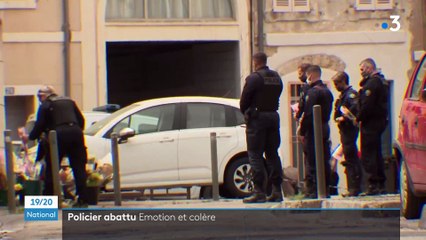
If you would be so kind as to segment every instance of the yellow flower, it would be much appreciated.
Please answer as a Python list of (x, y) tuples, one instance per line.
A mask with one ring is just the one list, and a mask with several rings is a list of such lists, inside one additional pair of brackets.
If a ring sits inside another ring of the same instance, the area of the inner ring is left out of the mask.
[(22, 184), (18, 184), (20, 183), (14, 185), (14, 187), (16, 192), (19, 191), (23, 190), (23, 188)]
[(87, 177), (87, 181), (86, 185), (89, 186), (100, 186), (102, 184), (103, 180), (103, 175), (98, 172), (90, 172)]

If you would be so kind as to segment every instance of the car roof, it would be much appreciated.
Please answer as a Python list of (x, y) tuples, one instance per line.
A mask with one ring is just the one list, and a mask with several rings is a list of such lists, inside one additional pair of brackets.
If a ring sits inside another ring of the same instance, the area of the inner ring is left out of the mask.
[(84, 111), (81, 113), (85, 116), (89, 115), (93, 116), (91, 115), (102, 115), (107, 116), (111, 114), (111, 113), (104, 112), (100, 111)]
[(140, 101), (132, 104), (132, 105), (145, 106), (151, 106), (165, 104), (183, 102), (203, 102), (212, 103), (223, 104), (233, 106), (237, 108), (239, 108), (239, 101), (238, 99), (228, 98), (214, 97), (204, 96), (180, 96), (178, 97), (170, 97), (153, 99)]

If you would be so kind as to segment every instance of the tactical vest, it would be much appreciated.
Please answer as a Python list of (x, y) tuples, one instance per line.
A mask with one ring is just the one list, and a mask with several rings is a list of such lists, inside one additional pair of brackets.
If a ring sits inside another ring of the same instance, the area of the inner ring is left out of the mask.
[(274, 111), (278, 110), (279, 102), (279, 98), (281, 94), (283, 86), (280, 76), (274, 71), (268, 70), (261, 70), (256, 72), (263, 80), (263, 85), (261, 89), (257, 94), (256, 99), (256, 109), (259, 111)]
[(388, 118), (389, 112), (389, 105), (390, 101), (389, 96), (390, 98), (390, 90), (389, 83), (383, 78), (381, 78), (382, 82), (382, 88), (381, 103), (381, 107), (383, 111), (383, 115), (387, 117), (384, 118)]
[(55, 129), (59, 126), (64, 125), (68, 125), (77, 124), (78, 122), (75, 112), (74, 103), (70, 98), (60, 96), (56, 96), (48, 99), (50, 103), (49, 110), (51, 118), (51, 122), (49, 124), (49, 128), (51, 129)]

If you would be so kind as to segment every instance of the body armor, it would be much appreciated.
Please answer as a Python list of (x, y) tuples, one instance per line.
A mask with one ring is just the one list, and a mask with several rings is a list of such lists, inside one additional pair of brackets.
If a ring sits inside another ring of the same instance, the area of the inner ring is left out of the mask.
[(256, 100), (256, 109), (261, 112), (264, 111), (274, 111), (278, 110), (279, 104), (279, 99), (283, 86), (280, 76), (276, 72), (268, 70), (262, 70), (258, 71), (259, 76), (263, 79), (263, 86), (261, 90), (257, 93)]
[(59, 126), (64, 125), (69, 125), (71, 126), (77, 124), (78, 122), (75, 112), (74, 103), (70, 98), (64, 97), (54, 96), (56, 97), (49, 98), (50, 104), (49, 111), (51, 116), (52, 122), (48, 125), (50, 125), (49, 129), (55, 129)]

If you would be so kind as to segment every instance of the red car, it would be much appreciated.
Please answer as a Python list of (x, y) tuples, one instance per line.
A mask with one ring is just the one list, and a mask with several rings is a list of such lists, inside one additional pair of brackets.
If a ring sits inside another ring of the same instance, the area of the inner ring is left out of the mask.
[(399, 131), (397, 139), (394, 145), (395, 154), (400, 164), (400, 180), (401, 208), (402, 214), (408, 219), (419, 218), (423, 205), (426, 201), (426, 54), (425, 54), (413, 73), (407, 88), (403, 102), (399, 118)]

